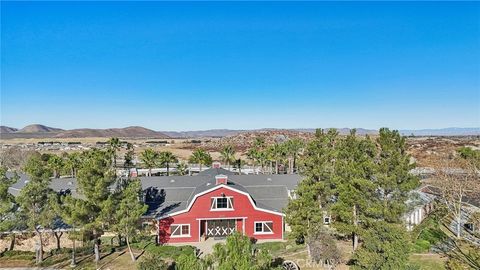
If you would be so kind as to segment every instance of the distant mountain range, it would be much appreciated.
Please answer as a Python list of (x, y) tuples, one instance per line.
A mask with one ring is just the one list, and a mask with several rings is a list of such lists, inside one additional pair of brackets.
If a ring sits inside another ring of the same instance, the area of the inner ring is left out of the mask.
[(76, 138), (99, 137), (141, 138), (169, 138), (169, 136), (163, 133), (141, 127), (134, 126), (123, 128), (97, 129), (90, 129), (86, 128), (82, 129), (78, 129), (66, 130), (39, 125), (30, 125), (18, 130), (19, 129), (4, 126), (0, 126), (1, 138), (5, 139), (14, 138)]
[[(34, 125), (29, 125), (21, 129), (4, 126), (0, 126), (0, 130), (1, 138), (5, 139), (14, 138), (76, 138), (99, 137), (141, 138), (188, 138), (211, 137), (222, 137), (235, 135), (240, 133), (251, 132), (266, 132), (274, 130), (282, 130), (280, 129), (268, 129), (270, 128), (251, 130), (241, 130), (219, 129), (192, 131), (156, 131), (142, 127), (134, 126), (123, 128), (97, 129), (79, 129), (65, 130), (36, 124)], [(475, 136), (480, 135), (480, 128), (444, 128), (442, 129), (400, 130), (400, 134), (408, 136), (410, 135), (421, 136)], [(378, 133), (378, 130), (358, 128), (356, 134), (363, 135), (369, 134), (373, 135)], [(304, 132), (315, 132), (315, 129), (283, 129), (286, 130)], [(348, 134), (351, 130), (348, 128), (338, 128), (339, 134)]]

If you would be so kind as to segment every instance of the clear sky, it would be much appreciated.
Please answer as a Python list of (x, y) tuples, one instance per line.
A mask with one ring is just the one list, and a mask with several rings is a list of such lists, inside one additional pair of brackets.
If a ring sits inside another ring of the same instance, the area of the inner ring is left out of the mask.
[(378, 128), (384, 126), (401, 129), (480, 126), (480, 3), (386, 2), (351, 3), (343, 2), (228, 2), (189, 3), (185, 2), (75, 2), (9, 2), (1, 1), (1, 124), (19, 128), (34, 122), (62, 128), (103, 128), (139, 125), (158, 130), (189, 130), (219, 128), (242, 129), (270, 127), (285, 128), (342, 127)]

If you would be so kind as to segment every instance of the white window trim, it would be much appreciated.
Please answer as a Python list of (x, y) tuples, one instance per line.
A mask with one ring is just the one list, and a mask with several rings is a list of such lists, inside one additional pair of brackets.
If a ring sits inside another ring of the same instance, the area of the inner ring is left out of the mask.
[[(214, 199), (211, 205), (210, 211), (234, 211), (235, 209), (233, 207), (231, 199), (233, 198), (232, 196), (228, 196), (224, 197), (220, 196), (221, 197), (212, 197), (210, 198)], [(219, 199), (220, 198), (227, 198), (227, 206), (229, 205), (232, 207), (230, 208), (213, 208), (213, 206), (217, 204), (217, 199)]]
[[(171, 231), (170, 234), (170, 238), (180, 238), (191, 237), (190, 230), (191, 232), (190, 224), (172, 224), (171, 223), (170, 228), (173, 226), (178, 226), (177, 229), (177, 230), (180, 229), (180, 235), (173, 235), (174, 231)], [(182, 226), (188, 226), (189, 230), (189, 234), (182, 234)]]
[[(274, 234), (273, 229), (273, 228), (271, 228), (267, 225), (264, 223), (272, 223), (272, 227), (273, 227), (273, 221), (255, 221), (254, 224), (254, 235), (269, 235)], [(257, 232), (256, 229), (256, 225), (259, 223), (263, 224), (262, 225), (262, 231), (263, 229), (263, 225), (268, 226), (266, 227), (270, 228), (271, 232)]]
[[(331, 216), (329, 215), (324, 215), (323, 218), (323, 223), (326, 225), (330, 225), (332, 221), (331, 218)], [(326, 222), (326, 220), (328, 217), (328, 222)]]

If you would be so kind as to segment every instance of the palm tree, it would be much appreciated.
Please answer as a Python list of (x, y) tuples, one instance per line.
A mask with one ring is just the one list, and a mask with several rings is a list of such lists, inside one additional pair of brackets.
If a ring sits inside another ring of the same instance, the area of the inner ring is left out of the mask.
[(127, 151), (124, 156), (124, 168), (126, 168), (128, 169), (133, 167), (134, 165), (134, 157), (135, 153), (134, 151), (133, 144), (129, 143), (127, 143)]
[(112, 155), (113, 163), (115, 169), (116, 167), (117, 151), (118, 151), (121, 145), (121, 143), (119, 139), (115, 137), (113, 137), (109, 139), (107, 143), (109, 144), (110, 149), (109, 149)]
[(140, 155), (140, 158), (142, 161), (144, 165), (148, 170), (148, 176), (151, 176), (151, 170), (156, 166), (158, 159), (158, 153), (152, 149), (148, 148), (149, 149), (145, 149)]
[(178, 163), (176, 168), (177, 170), (178, 175), (182, 175), (180, 176), (186, 175), (188, 168), (187, 164), (183, 162), (179, 163)]
[(282, 144), (276, 143), (272, 146), (272, 153), (275, 160), (275, 173), (278, 174), (279, 172), (278, 168), (279, 162), (279, 161), (282, 157), (284, 154), (284, 148)]
[(178, 162), (178, 160), (177, 158), (172, 152), (168, 151), (162, 151), (164, 152), (160, 152), (158, 156), (159, 160), (162, 165), (166, 165), (167, 169), (167, 176), (169, 176), (169, 168), (170, 163)]
[(228, 145), (224, 147), (221, 152), (220, 151), (222, 161), (224, 161), (227, 166), (228, 170), (230, 170), (230, 163), (235, 161), (235, 151), (233, 147), (234, 146)]
[(81, 163), (81, 157), (80, 153), (76, 152), (71, 153), (69, 154), (65, 152), (63, 155), (64, 163), (65, 168), (68, 168), (70, 170), (72, 178), (73, 177), (75, 177), (77, 169), (80, 167)]
[(54, 178), (58, 178), (60, 174), (60, 170), (63, 168), (64, 164), (64, 162), (62, 158), (61, 157), (54, 154), (53, 154), (49, 156), (47, 163), (50, 168), (53, 172), (53, 176)]
[(259, 151), (257, 154), (257, 159), (261, 167), (261, 170), (262, 174), (265, 173), (265, 165), (268, 159), (267, 158), (267, 152), (265, 151)]
[(238, 160), (237, 158), (234, 162), (236, 168), (238, 168), (239, 175), (241, 175), (241, 170), (243, 165), (245, 164), (244, 159), (243, 161), (240, 157)]
[(256, 137), (254, 143), (253, 142), (253, 147), (259, 150), (264, 148), (265, 146), (265, 138), (263, 137)]
[(247, 156), (252, 162), (253, 168), (253, 172), (255, 175), (256, 163), (258, 156), (258, 152), (256, 148), (252, 147), (247, 152)]
[(189, 162), (199, 164), (199, 170), (201, 173), (202, 169), (202, 165), (208, 165), (212, 163), (212, 159), (211, 155), (201, 148), (197, 148), (192, 154), (189, 159)]
[(300, 155), (304, 147), (304, 141), (298, 138), (294, 138), (286, 142), (286, 152), (288, 153), (289, 163), (289, 173), (292, 174), (296, 171), (297, 171), (296, 164), (296, 160), (297, 162), (298, 155)]
[(273, 174), (273, 162), (275, 162), (276, 158), (275, 154), (275, 150), (273, 146), (270, 146), (265, 149), (266, 160), (269, 164), (269, 174)]

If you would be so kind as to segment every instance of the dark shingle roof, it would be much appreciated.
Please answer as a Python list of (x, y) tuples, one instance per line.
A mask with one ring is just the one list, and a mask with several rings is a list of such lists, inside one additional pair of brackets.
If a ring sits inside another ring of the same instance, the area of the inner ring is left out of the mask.
[[(149, 209), (145, 216), (154, 217), (164, 216), (181, 210), (185, 210), (196, 195), (212, 188), (215, 186), (215, 176), (220, 174), (228, 176), (228, 187), (244, 192), (249, 193), (258, 207), (278, 212), (281, 212), (288, 202), (288, 190), (294, 190), (302, 177), (298, 175), (238, 175), (222, 168), (210, 168), (194, 176), (172, 176), (140, 177), (143, 190), (154, 188), (161, 194), (161, 199), (151, 202), (147, 202)], [(80, 196), (76, 193), (77, 187), (77, 182), (75, 178), (61, 178), (59, 179), (52, 179), (51, 188), (57, 191), (70, 189), (73, 195)], [(28, 180), (27, 176), (23, 174), (20, 179), (9, 191), (16, 196)]]

